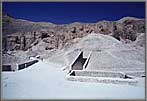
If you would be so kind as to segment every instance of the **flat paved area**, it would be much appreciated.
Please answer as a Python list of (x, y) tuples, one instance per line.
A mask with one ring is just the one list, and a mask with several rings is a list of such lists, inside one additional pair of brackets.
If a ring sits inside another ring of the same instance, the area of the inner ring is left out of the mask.
[(138, 86), (122, 85), (113, 84), (95, 83), (90, 83), (78, 82), (70, 81), (66, 80), (66, 71), (62, 71), (60, 67), (60, 65), (44, 62), (41, 61), (33, 65), (28, 68), (15, 72), (3, 72), (2, 75), (2, 98), (5, 99), (140, 99), (145, 97), (145, 90), (144, 79), (139, 79), (138, 78), (139, 82)]

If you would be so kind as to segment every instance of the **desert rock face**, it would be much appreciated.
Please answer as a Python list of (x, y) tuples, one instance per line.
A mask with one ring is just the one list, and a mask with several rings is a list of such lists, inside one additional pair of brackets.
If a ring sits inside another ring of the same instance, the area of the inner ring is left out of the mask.
[(40, 22), (33, 22), (24, 20), (16, 19), (15, 19), (11, 17), (6, 14), (3, 14), (3, 20), (2, 18), (3, 24), (2, 28), (3, 32), (3, 50), (7, 51), (8, 50), (27, 50), (33, 46), (37, 44), (42, 40), (49, 45), (46, 47), (44, 47), (46, 50), (57, 49), (63, 48), (66, 43), (71, 40), (77, 38), (81, 38), (93, 32), (95, 33), (99, 33), (103, 34), (110, 35), (121, 41), (126, 42), (128, 42), (135, 41), (138, 35), (136, 34), (139, 33), (145, 33), (145, 23), (144, 19), (139, 19), (130, 17), (126, 17), (121, 19), (117, 21), (100, 21), (96, 23), (77, 23), (79, 22), (69, 24), (59, 25), (54, 24), (50, 23)]
[[(85, 49), (92, 47), (93, 43), (96, 44), (96, 45), (94, 49), (98, 49), (96, 47), (106, 47), (101, 45), (103, 45), (107, 44), (107, 41), (102, 44), (100, 44), (99, 39), (97, 36), (93, 38), (89, 41), (91, 43), (86, 44), (87, 40), (83, 41), (83, 45), (81, 44), (84, 37), (93, 33), (105, 35), (115, 38), (119, 42), (115, 42), (117, 43), (121, 42), (122, 43), (117, 46), (121, 46), (121, 44), (128, 44), (134, 47), (141, 47), (141, 52), (145, 51), (143, 50), (145, 45), (145, 20), (131, 17), (125, 17), (117, 21), (107, 21), (103, 20), (96, 23), (83, 23), (77, 22), (69, 24), (65, 24), (59, 25), (50, 23), (42, 22), (33, 22), (25, 20), (17, 19), (15, 19), (7, 14), (3, 13), (2, 20), (2, 39), (3, 59), (3, 63), (7, 63), (23, 61), (29, 57), (30, 56), (34, 56), (38, 54), (42, 54), (44, 58), (48, 58), (54, 54), (60, 55), (62, 52), (58, 50), (67, 50), (74, 47), (74, 44), (78, 43), (80, 39), (81, 40), (78, 48), (75, 46), (77, 49), (81, 47), (79, 46), (85, 47)], [(84, 46), (84, 44), (88, 45), (89, 46)], [(15, 56), (12, 56), (14, 52)], [(64, 51), (63, 51), (64, 54), (66, 52)], [(94, 40), (95, 42), (91, 41)], [(21, 55), (24, 54), (23, 56)]]

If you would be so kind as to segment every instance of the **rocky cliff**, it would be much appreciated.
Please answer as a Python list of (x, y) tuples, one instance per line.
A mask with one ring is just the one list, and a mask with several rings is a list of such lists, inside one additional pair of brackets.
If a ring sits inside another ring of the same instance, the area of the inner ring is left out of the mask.
[(42, 22), (35, 22), (13, 18), (8, 15), (3, 13), (2, 18), (2, 25), (3, 45), (3, 51), (14, 50), (23, 50), (25, 51), (32, 48), (32, 47), (36, 45), (41, 41), (42, 41), (46, 44), (44, 48), (45, 50), (60, 49), (62, 48), (69, 42), (73, 39), (77, 38), (81, 38), (93, 32), (95, 33), (99, 33), (112, 36), (118, 40), (122, 41), (123, 42), (128, 43), (136, 40), (138, 36), (140, 36), (141, 33), (145, 33), (145, 20), (131, 17), (125, 17), (117, 21), (100, 21), (96, 23), (81, 23), (79, 22), (68, 24), (59, 25), (50, 23)]

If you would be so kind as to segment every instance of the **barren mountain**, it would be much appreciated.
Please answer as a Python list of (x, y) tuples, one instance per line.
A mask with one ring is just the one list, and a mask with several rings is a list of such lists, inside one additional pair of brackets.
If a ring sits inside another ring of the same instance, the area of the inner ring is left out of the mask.
[(26, 50), (37, 44), (38, 42), (42, 40), (49, 45), (45, 47), (43, 47), (47, 50), (54, 49), (63, 48), (66, 43), (72, 39), (79, 38), (91, 33), (91, 32), (104, 34), (113, 36), (114, 37), (119, 40), (127, 42), (130, 42), (127, 40), (135, 41), (137, 36), (137, 33), (145, 33), (145, 23), (144, 19), (140, 19), (131, 17), (125, 17), (117, 21), (100, 21), (96, 23), (77, 23), (79, 22), (69, 24), (61, 25), (54, 24), (50, 23), (42, 22), (35, 22), (24, 20), (19, 19), (15, 19), (11, 17), (6, 14), (3, 14), (2, 19), (3, 23), (2, 27), (3, 35), (3, 50)]
[[(117, 21), (107, 21), (103, 20), (96, 23), (83, 23), (77, 22), (69, 24), (65, 24), (61, 25), (44, 22), (34, 22), (20, 19), (16, 19), (8, 15), (3, 13), (2, 19), (3, 43), (3, 63), (11, 63), (18, 62), (26, 60), (31, 56), (42, 55), (42, 57), (46, 59), (51, 58), (54, 53), (54, 57), (59, 56), (60, 56), (60, 53), (67, 51), (73, 49), (79, 49), (79, 48), (87, 50), (99, 50), (110, 47), (113, 48), (112, 43), (119, 44), (116, 46), (122, 46), (122, 44), (129, 44), (131, 48), (132, 47), (142, 47), (141, 50), (144, 49), (145, 39), (145, 21), (146, 20), (137, 18), (129, 17), (125, 17)], [(107, 35), (104, 37), (101, 35), (98, 37), (88, 36), (86, 36), (92, 33), (100, 34)], [(86, 42), (84, 37), (90, 37)], [(99, 37), (103, 38), (100, 41), (99, 39)], [(61, 62), (59, 58), (60, 63), (64, 61), (62, 60)]]

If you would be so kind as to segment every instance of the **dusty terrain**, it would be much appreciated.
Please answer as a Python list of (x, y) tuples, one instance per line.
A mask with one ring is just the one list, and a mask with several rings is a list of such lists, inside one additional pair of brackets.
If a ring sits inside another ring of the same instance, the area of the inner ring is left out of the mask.
[[(72, 53), (81, 49), (85, 51), (84, 54), (86, 55), (89, 50), (97, 51), (101, 51), (100, 53), (102, 54), (104, 53), (109, 54), (107, 56), (114, 58), (112, 55), (129, 59), (135, 59), (135, 61), (139, 61), (144, 62), (145, 32), (145, 21), (146, 20), (137, 18), (129, 17), (125, 17), (117, 21), (107, 21), (103, 20), (96, 23), (85, 23), (75, 22), (75, 23), (59, 25), (50, 23), (42, 22), (34, 22), (20, 19), (16, 19), (7, 14), (3, 13), (3, 27), (2, 25), (3, 35), (3, 55), (3, 64), (10, 64), (24, 61), (29, 59), (29, 57), (39, 55), (43, 58), (46, 59), (57, 57), (61, 55), (62, 57), (66, 52), (67, 56)], [(89, 34), (94, 33), (99, 34), (97, 35), (91, 35)], [(62, 58), (61, 62), (62, 61), (67, 60)], [(103, 51), (105, 51), (106, 49), (105, 53)], [(123, 58), (118, 58), (121, 59)], [(59, 61), (60, 62), (60, 58)]]
[(82, 51), (85, 58), (86, 58), (92, 50), (92, 53), (89, 62), (85, 70), (93, 70), (95, 71), (100, 70), (117, 72), (121, 72), (131, 74), (138, 72), (141, 73), (145, 72), (145, 20), (137, 18), (129, 17), (125, 17), (117, 21), (100, 21), (96, 23), (87, 23), (75, 22), (75, 23), (59, 25), (50, 23), (42, 22), (33, 22), (25, 20), (20, 19), (16, 19), (11, 17), (7, 14), (3, 14), (3, 25), (2, 27), (3, 31), (2, 64), (13, 64), (23, 62), (31, 59), (30, 57), (40, 56), (40, 58), (44, 60), (39, 62), (27, 68), (18, 71), (12, 72), (2, 72), (2, 86), (3, 92), (2, 98), (6, 99), (25, 98), (29, 98), (58, 99), (75, 98), (73, 99), (83, 98), (83, 99), (87, 98), (91, 99), (104, 98), (108, 99), (111, 98), (116, 98), (121, 99), (125, 98), (132, 99), (143, 99), (145, 96), (144, 88), (145, 89), (144, 81), (146, 80), (142, 76), (134, 76), (134, 80), (138, 82), (136, 86), (124, 85), (109, 84), (103, 83), (91, 83), (77, 82), (73, 82), (66, 80), (66, 76), (68, 72), (70, 64), (72, 63), (79, 52)]

